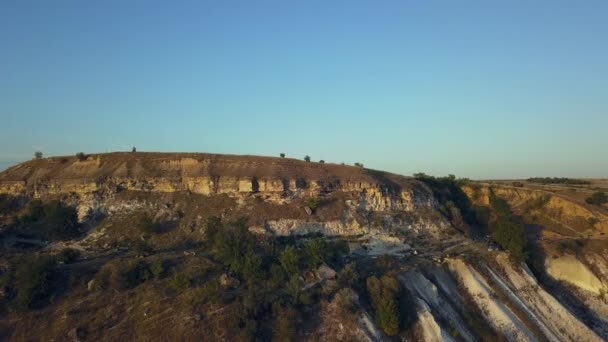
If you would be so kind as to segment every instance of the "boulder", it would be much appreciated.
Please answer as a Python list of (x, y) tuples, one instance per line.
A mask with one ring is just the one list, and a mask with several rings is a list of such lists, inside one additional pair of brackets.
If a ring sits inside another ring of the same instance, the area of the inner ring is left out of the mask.
[(317, 270), (317, 274), (320, 280), (322, 281), (326, 280), (335, 279), (336, 275), (336, 271), (331, 268), (325, 264), (322, 264)]
[(226, 287), (236, 287), (240, 284), (239, 280), (233, 277), (228, 276), (225, 272), (224, 274), (221, 275), (219, 281), (220, 281), (220, 285)]

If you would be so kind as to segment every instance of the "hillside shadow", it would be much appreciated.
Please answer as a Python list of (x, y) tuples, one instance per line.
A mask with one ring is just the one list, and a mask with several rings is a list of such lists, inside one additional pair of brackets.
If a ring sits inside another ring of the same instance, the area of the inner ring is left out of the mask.
[[(528, 250), (530, 254), (528, 260), (527, 264), (535, 277), (545, 290), (555, 298), (567, 310), (575, 317), (579, 318), (586, 326), (597, 333), (602, 337), (602, 331), (597, 328), (602, 326), (603, 324), (593, 311), (580, 299), (573, 293), (569, 285), (564, 282), (556, 280), (546, 272), (545, 263), (548, 257), (552, 257), (547, 255), (541, 245), (541, 240), (538, 238), (528, 240)], [(540, 229), (542, 227), (536, 226)]]
[(366, 173), (370, 176), (376, 181), (380, 184), (384, 186), (388, 192), (394, 194), (398, 194), (402, 192), (402, 188), (399, 184), (388, 178), (384, 172), (376, 170), (370, 169), (365, 169)]

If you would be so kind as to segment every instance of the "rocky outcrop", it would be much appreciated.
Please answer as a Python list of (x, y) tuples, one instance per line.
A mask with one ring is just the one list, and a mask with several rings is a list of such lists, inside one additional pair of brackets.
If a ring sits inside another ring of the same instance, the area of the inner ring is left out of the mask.
[(593, 293), (598, 294), (600, 290), (608, 286), (608, 284), (603, 284), (601, 280), (584, 264), (578, 260), (575, 256), (567, 255), (554, 258), (547, 258), (546, 263), (546, 272), (555, 279), (568, 282), (582, 289)]
[(516, 210), (523, 207), (533, 207), (542, 208), (551, 218), (563, 221), (566, 223), (575, 222), (595, 222), (593, 225), (594, 229), (601, 232), (608, 233), (608, 218), (600, 212), (591, 210), (583, 204), (550, 192), (538, 189), (522, 188), (499, 184), (489, 184), (479, 185), (475, 186), (465, 186), (461, 188), (467, 195), (473, 203), (478, 205), (489, 206), (491, 193), (506, 200), (512, 208)]
[(245, 156), (233, 156), (202, 154), (113, 153), (90, 156), (84, 161), (59, 157), (30, 161), (13, 167), (0, 174), (0, 193), (41, 198), (58, 195), (73, 194), (84, 196), (92, 194), (109, 194), (128, 191), (170, 193), (175, 192), (188, 192), (205, 195), (226, 194), (233, 197), (254, 196), (270, 201), (283, 202), (293, 198), (319, 197), (335, 192), (344, 192), (358, 195), (361, 207), (368, 210), (381, 211), (412, 211), (415, 207), (432, 205), (433, 199), (429, 191), (415, 180), (387, 173), (342, 165), (309, 163), (289, 159)]

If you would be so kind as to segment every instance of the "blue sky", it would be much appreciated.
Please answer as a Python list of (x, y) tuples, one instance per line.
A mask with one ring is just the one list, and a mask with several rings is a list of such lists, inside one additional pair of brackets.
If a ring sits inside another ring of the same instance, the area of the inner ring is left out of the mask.
[(407, 174), (421, 171), (437, 175), (453, 174), (474, 178), (511, 178), (537, 176), (608, 177), (608, 1), (252, 1), (51, 1), (5, 0), (0, 3), (0, 169), (30, 158), (37, 149), (49, 155), (128, 150), (133, 146), (143, 151), (199, 151), (223, 153), (304, 156), (335, 162), (362, 162), (368, 167)]

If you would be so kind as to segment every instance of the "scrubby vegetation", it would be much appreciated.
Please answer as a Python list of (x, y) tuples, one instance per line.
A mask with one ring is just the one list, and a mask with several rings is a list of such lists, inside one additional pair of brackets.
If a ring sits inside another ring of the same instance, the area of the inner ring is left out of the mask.
[(15, 210), (19, 207), (19, 201), (17, 197), (12, 196), (4, 194), (0, 194), (0, 214), (6, 214), (11, 212)]
[(56, 276), (55, 271), (55, 267), (56, 263), (55, 258), (48, 256), (43, 256), (27, 255), (16, 259), (12, 262), (8, 270), (3, 273), (0, 284), (4, 289), (5, 295), (18, 309), (28, 309), (40, 307), (47, 302), (53, 291), (53, 281)]
[(142, 232), (151, 234), (152, 233), (159, 233), (163, 232), (163, 225), (159, 222), (156, 221), (151, 217), (147, 215), (143, 215), (141, 218), (140, 229), (141, 227)]
[(435, 177), (427, 175), (423, 173), (415, 173), (414, 177), (428, 186), (432, 191), (434, 196), (440, 204), (442, 213), (447, 217), (456, 228), (467, 233), (474, 233), (471, 228), (479, 228), (479, 220), (476, 213), (471, 204), (470, 200), (460, 187), (464, 185), (475, 184), (464, 178), (456, 178), (453, 174), (446, 177)]
[(606, 203), (608, 203), (608, 196), (605, 192), (601, 191), (596, 191), (598, 192), (595, 192), (585, 200), (588, 204), (601, 206), (602, 205)]
[(561, 177), (533, 177), (526, 180), (531, 183), (544, 184), (554, 184), (575, 185), (585, 185), (592, 184), (588, 181)]
[(29, 203), (27, 213), (18, 219), (17, 224), (36, 237), (51, 240), (64, 240), (74, 238), (80, 235), (77, 212), (74, 207), (68, 206), (59, 201), (55, 200), (46, 203), (36, 200)]
[(489, 223), (489, 227), (492, 238), (495, 241), (503, 248), (509, 251), (514, 259), (518, 261), (524, 261), (528, 258), (525, 250), (527, 243), (525, 232), (523, 225), (516, 220), (506, 201), (492, 194), (490, 197), (490, 203), (492, 211), (491, 217)]
[(56, 259), (59, 262), (66, 263), (70, 263), (76, 261), (79, 257), (81, 253), (79, 250), (71, 248), (66, 248), (61, 251), (61, 252), (57, 254)]

